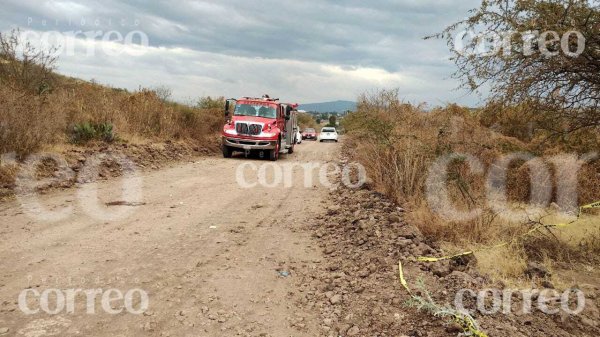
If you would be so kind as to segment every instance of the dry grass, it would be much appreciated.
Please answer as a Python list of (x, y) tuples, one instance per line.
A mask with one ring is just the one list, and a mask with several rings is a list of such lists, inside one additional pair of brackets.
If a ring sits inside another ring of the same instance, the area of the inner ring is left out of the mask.
[(527, 257), (523, 248), (518, 247), (502, 247), (491, 250), (483, 250), (477, 253), (477, 263), (479, 271), (489, 276), (493, 282), (507, 282), (507, 285), (513, 287), (519, 287), (528, 281), (524, 277), (524, 272), (527, 266)]
[(171, 91), (161, 86), (154, 90), (144, 89), (132, 93), (122, 89), (116, 89), (58, 75), (53, 70), (57, 60), (52, 56), (52, 51), (40, 50), (21, 40), (19, 30), (0, 34), (0, 153), (14, 152), (22, 157), (43, 147), (70, 141), (80, 143), (94, 139), (107, 141), (140, 139), (161, 140), (168, 139), (202, 141), (218, 132), (223, 121), (222, 113), (223, 99), (201, 98), (196, 106), (188, 106), (167, 101)]
[[(201, 105), (193, 107), (161, 100), (153, 91), (147, 90), (132, 93), (85, 82), (59, 77), (60, 87), (40, 95), (8, 86), (0, 86), (0, 153), (7, 154), (14, 153), (19, 160), (34, 152), (59, 148), (71, 145), (85, 146), (89, 140), (91, 146), (100, 141), (115, 142), (144, 143), (171, 140), (192, 143), (197, 147), (203, 147), (213, 150), (216, 136), (223, 124), (223, 115), (220, 107), (221, 99), (210, 99), (212, 106)], [(15, 169), (4, 162), (0, 162), (0, 189), (9, 190), (14, 187)], [(100, 126), (102, 131), (96, 134)]]
[(15, 152), (22, 156), (37, 150), (44, 146), (69, 141), (74, 126), (86, 123), (111, 125), (119, 138), (125, 140), (145, 139), (160, 140), (174, 139), (202, 141), (218, 132), (222, 122), (222, 111), (216, 108), (203, 109), (162, 101), (153, 91), (147, 90), (131, 93), (85, 82), (63, 79), (63, 86), (48, 94), (37, 95), (5, 87), (0, 87), (0, 149), (3, 153)]
[[(148, 89), (132, 92), (65, 77), (53, 73), (34, 71), (41, 66), (32, 62), (14, 67), (21, 69), (27, 67), (32, 71), (26, 71), (27, 81), (21, 81), (18, 77), (19, 72), (0, 71), (0, 153), (5, 154), (15, 153), (17, 159), (22, 159), (34, 152), (71, 143), (82, 146), (89, 142), (133, 142), (140, 143), (171, 140), (194, 143), (198, 148), (205, 144), (208, 149), (214, 149), (214, 140), (224, 121), (222, 110), (224, 103), (222, 98), (201, 98), (195, 106), (190, 106), (167, 101), (154, 91)], [(14, 185), (15, 174), (13, 168), (0, 161), (0, 188), (9, 189)], [(21, 62), (17, 57), (7, 61), (0, 49), (0, 68)], [(31, 85), (25, 86), (21, 83), (44, 83), (43, 90), (39, 91), (33, 90)], [(40, 73), (46, 76), (38, 81), (30, 76)], [(45, 80), (49, 77), (53, 78), (51, 82)], [(6, 73), (12, 75), (2, 77)]]
[(56, 117), (54, 112), (46, 108), (46, 97), (31, 95), (25, 92), (13, 89), (7, 86), (2, 86), (0, 89), (0, 153), (16, 152), (20, 154), (26, 154), (36, 150), (42, 144), (55, 142), (61, 140), (57, 133), (58, 129), (63, 129), (63, 134), (66, 126), (64, 119), (61, 124), (61, 119)]
[[(585, 260), (591, 263), (598, 263), (600, 260), (597, 256), (600, 252), (600, 216), (591, 214), (585, 214), (579, 220), (564, 228), (559, 228), (553, 229), (551, 237), (535, 237), (525, 243), (525, 248), (536, 248), (528, 250), (528, 256), (533, 259), (540, 260), (549, 258), (555, 261), (570, 263)], [(543, 222), (547, 224), (567, 223), (573, 220), (559, 215), (554, 215), (544, 218)]]
[[(600, 137), (592, 132), (577, 135), (571, 141), (564, 139), (549, 140), (530, 131), (529, 125), (518, 125), (517, 113), (509, 112), (505, 120), (499, 120), (496, 113), (495, 128), (511, 136), (504, 135), (487, 127), (484, 113), (452, 105), (427, 111), (423, 108), (399, 102), (396, 91), (384, 91), (359, 98), (358, 111), (344, 119), (344, 126), (350, 135), (353, 158), (365, 166), (370, 180), (375, 189), (408, 208), (407, 218), (430, 238), (445, 242), (451, 253), (470, 250), (510, 241), (531, 229), (526, 220), (508, 221), (492, 210), (487, 200), (485, 177), (498, 158), (505, 154), (519, 152), (529, 152), (542, 159), (551, 172), (543, 184), (551, 187), (553, 201), (560, 204), (562, 200), (557, 200), (556, 181), (563, 181), (572, 175), (573, 169), (555, 170), (550, 162), (551, 156), (567, 151), (583, 154), (600, 144)], [(510, 249), (502, 248), (479, 254), (481, 268), (497, 279), (515, 279), (521, 277), (527, 260), (566, 262), (590, 262), (586, 255), (597, 251), (600, 239), (600, 221), (596, 218), (578, 224), (595, 223), (578, 239), (561, 234), (556, 237), (548, 233), (538, 233), (524, 240), (518, 240)], [(434, 191), (446, 187), (453, 207), (462, 211), (481, 209), (480, 215), (467, 221), (451, 221), (438, 212), (434, 211), (428, 202), (426, 192), (428, 172), (435, 161), (444, 156), (457, 153), (462, 154), (449, 163), (447, 179), (439, 185), (430, 186)], [(508, 202), (516, 207), (528, 202), (531, 194), (530, 177), (531, 169), (522, 162), (516, 161), (509, 167), (507, 185)], [(600, 199), (600, 160), (595, 159), (581, 168), (577, 191), (580, 205)], [(484, 172), (475, 175), (465, 161), (465, 155), (470, 155), (478, 159), (484, 167)], [(539, 220), (535, 215), (531, 215), (531, 220)], [(556, 220), (548, 217), (543, 222)]]

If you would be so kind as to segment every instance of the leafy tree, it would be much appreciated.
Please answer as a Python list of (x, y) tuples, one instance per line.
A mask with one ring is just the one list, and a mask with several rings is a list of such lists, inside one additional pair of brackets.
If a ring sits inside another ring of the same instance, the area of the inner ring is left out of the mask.
[(298, 122), (300, 129), (311, 128), (315, 128), (315, 130), (318, 126), (317, 122), (315, 120), (311, 114), (305, 113), (298, 113)]
[(166, 102), (170, 100), (172, 96), (172, 90), (170, 87), (163, 85), (156, 87), (152, 89), (154, 91), (161, 101)]
[(225, 105), (225, 99), (226, 98), (222, 97), (213, 98), (209, 96), (205, 96), (207, 97), (203, 97), (199, 98), (197, 104), (196, 103), (197, 108), (204, 109), (224, 109)]
[(14, 89), (22, 89), (32, 93), (41, 94), (51, 91), (56, 83), (56, 77), (53, 72), (57, 58), (55, 55), (57, 50), (54, 47), (46, 51), (36, 49), (30, 42), (23, 39), (19, 29), (6, 33), (0, 32), (0, 85), (12, 87)]
[(329, 118), (329, 126), (335, 127), (336, 125), (337, 118), (336, 115), (331, 115)]
[(598, 1), (578, 0), (484, 0), (480, 7), (471, 11), (469, 17), (446, 28), (442, 33), (432, 36), (445, 39), (454, 55), (453, 59), (458, 68), (454, 76), (462, 80), (462, 86), (474, 92), (489, 88), (491, 93), (490, 100), (497, 106), (527, 106), (544, 120), (543, 127), (556, 133), (568, 133), (579, 129), (600, 127), (600, 6)]

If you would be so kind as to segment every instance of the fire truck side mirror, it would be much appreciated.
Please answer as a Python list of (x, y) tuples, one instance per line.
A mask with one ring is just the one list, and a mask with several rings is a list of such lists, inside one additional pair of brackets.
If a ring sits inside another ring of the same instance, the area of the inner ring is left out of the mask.
[(225, 103), (225, 107), (224, 114), (226, 117), (229, 116), (230, 101), (228, 100), (226, 100)]
[(290, 105), (286, 106), (285, 115), (286, 120), (289, 120), (291, 116), (292, 109), (293, 109)]

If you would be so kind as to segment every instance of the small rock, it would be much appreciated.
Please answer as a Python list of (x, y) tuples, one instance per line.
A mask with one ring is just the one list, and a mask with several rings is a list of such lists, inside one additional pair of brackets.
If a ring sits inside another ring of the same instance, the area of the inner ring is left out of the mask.
[(545, 288), (549, 289), (553, 289), (555, 288), (552, 282), (548, 281), (549, 280), (546, 280), (542, 281), (541, 285)]
[(448, 277), (457, 279), (463, 282), (464, 283), (473, 284), (476, 282), (475, 281), (469, 274), (459, 271), (453, 271)]
[(391, 223), (398, 223), (402, 220), (401, 219), (398, 215), (394, 214), (393, 214), (388, 217), (388, 221)]
[(461, 326), (457, 323), (453, 323), (446, 327), (446, 332), (453, 334), (457, 334), (458, 333), (463, 332), (463, 330)]
[(547, 268), (541, 264), (534, 262), (528, 262), (528, 263), (527, 267), (525, 271), (525, 275), (531, 278), (537, 277), (540, 278), (545, 278), (551, 275)]
[(10, 330), (9, 328), (3, 327), (5, 328), (0, 328), (0, 335), (7, 334)]
[(598, 327), (598, 323), (596, 321), (589, 319), (585, 317), (582, 317), (581, 319), (581, 323), (584, 325), (586, 325), (594, 328)]
[(148, 331), (150, 332), (154, 331), (156, 324), (157, 323), (152, 322), (148, 322), (144, 324), (142, 328), (143, 328), (144, 331)]
[(400, 247), (403, 248), (410, 246), (413, 242), (412, 240), (408, 239), (401, 238), (403, 239), (399, 239), (398, 242), (397, 242)]
[(342, 296), (338, 294), (337, 294), (335, 295), (334, 295), (329, 299), (331, 304), (335, 305), (341, 303), (342, 299)]
[(449, 262), (447, 261), (441, 261), (433, 264), (431, 268), (432, 273), (436, 276), (440, 277), (441, 278), (446, 276), (450, 274), (451, 271)]
[(334, 215), (338, 214), (341, 208), (339, 205), (333, 205), (329, 207), (328, 207), (327, 211), (327, 215)]

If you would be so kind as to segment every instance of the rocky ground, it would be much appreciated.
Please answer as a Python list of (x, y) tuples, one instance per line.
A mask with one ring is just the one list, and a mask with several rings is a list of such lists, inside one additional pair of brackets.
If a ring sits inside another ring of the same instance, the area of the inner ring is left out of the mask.
[[(326, 214), (317, 218), (308, 228), (323, 250), (325, 258), (319, 269), (305, 275), (307, 282), (303, 284), (301, 304), (319, 312), (323, 336), (457, 336), (464, 330), (449, 318), (439, 318), (408, 304), (410, 296), (399, 282), (398, 262), (402, 260), (406, 280), (417, 294), (424, 297), (428, 292), (436, 303), (442, 305), (452, 305), (456, 293), (461, 289), (471, 289), (475, 291), (490, 288), (502, 288), (502, 284), (493, 284), (477, 272), (477, 262), (475, 258), (463, 258), (458, 260), (429, 263), (416, 262), (417, 256), (440, 256), (443, 252), (432, 242), (428, 242), (417, 229), (404, 221), (402, 209), (394, 205), (379, 194), (365, 189), (357, 190), (342, 188), (335, 193)], [(547, 315), (539, 311), (532, 314), (525, 314), (518, 309), (522, 307), (523, 299), (516, 295), (512, 297), (513, 308), (509, 314), (484, 315), (474, 311), (473, 316), (488, 336), (597, 336), (600, 332), (599, 326), (600, 318), (596, 304), (599, 289), (597, 285), (573, 285), (586, 293), (586, 308), (580, 315), (559, 314)], [(475, 310), (475, 299), (466, 295), (465, 302), (467, 308)], [(557, 306), (556, 299), (549, 306)], [(487, 309), (491, 306), (488, 300)]]
[[(121, 210), (128, 216), (116, 221), (98, 219), (78, 204), (75, 189), (44, 189), (39, 201), (50, 211), (70, 211), (64, 220), (54, 221), (35, 220), (15, 199), (2, 204), (0, 211), (0, 335), (33, 337), (52, 336), (349, 336), (459, 336), (463, 329), (448, 318), (438, 317), (409, 303), (411, 297), (399, 282), (398, 262), (402, 260), (405, 277), (415, 296), (430, 296), (439, 306), (452, 305), (459, 289), (502, 288), (477, 272), (477, 260), (472, 258), (435, 263), (416, 263), (416, 256), (442, 254), (441, 249), (404, 220), (404, 210), (367, 188), (353, 189), (341, 187), (333, 191), (323, 186), (303, 186), (305, 175), (297, 171), (289, 188), (259, 186), (243, 189), (235, 180), (241, 164), (273, 165), (268, 161), (239, 157), (231, 159), (193, 156), (206, 150), (187, 145), (167, 144), (100, 148), (100, 153), (126, 153), (143, 171), (143, 203), (133, 205), (121, 204), (119, 179), (120, 169), (109, 164), (100, 170), (99, 197), (107, 212)], [(82, 311), (80, 301), (75, 313), (25, 315), (18, 307), (17, 297), (24, 289), (73, 288), (141, 288), (149, 293), (150, 308), (140, 315), (102, 313), (89, 315)], [(474, 311), (474, 317), (488, 336), (598, 336), (600, 317), (596, 303), (600, 292), (596, 283), (572, 285), (585, 292), (586, 308), (580, 315), (527, 313), (518, 310), (524, 300), (515, 295), (511, 313), (486, 315)], [(277, 164), (295, 167), (307, 163), (338, 163), (339, 145), (305, 142), (290, 156), (284, 156)], [(92, 149), (75, 149), (66, 156), (69, 167), (77, 173), (96, 154)], [(544, 274), (544, 267), (531, 265), (530, 274)], [(474, 308), (475, 299), (466, 297), (466, 308)], [(556, 299), (547, 304), (556, 307)], [(44, 173), (54, 171), (50, 165)]]

